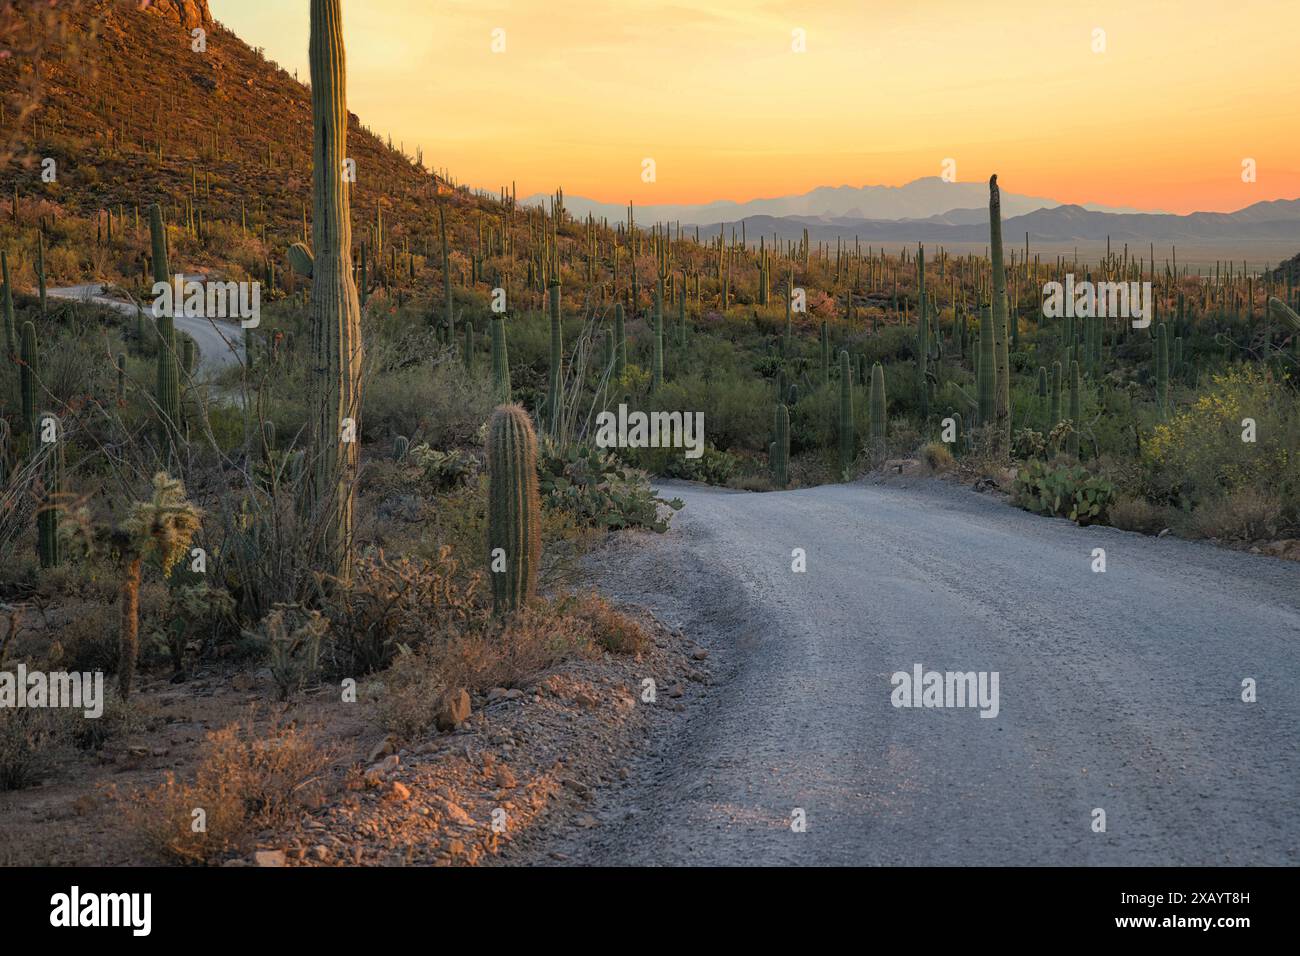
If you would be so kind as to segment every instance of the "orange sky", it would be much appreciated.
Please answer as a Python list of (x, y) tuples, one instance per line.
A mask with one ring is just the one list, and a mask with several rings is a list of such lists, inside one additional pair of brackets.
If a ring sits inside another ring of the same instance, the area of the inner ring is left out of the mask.
[[(349, 71), (349, 107), (375, 130), (423, 150), (427, 165), (448, 168), (460, 181), (491, 189), (515, 179), (520, 197), (562, 186), (567, 193), (612, 202), (689, 203), (801, 193), (820, 185), (897, 184), (940, 173), (943, 159), (955, 159), (957, 180), (976, 181), (996, 170), (1004, 190), (1054, 199), (1172, 211), (1233, 210), (1260, 200), (1300, 197), (1300, 127), (1294, 115), (1300, 4), (1275, 0), (1167, 0), (1072, 2), (1039, 0), (880, 2), (873, 0), (692, 0), (689, 4), (663, 0), (343, 0)], [(213, 16), (291, 71), (307, 74), (307, 0), (210, 0)], [(1242, 183), (1244, 158), (1256, 160), (1257, 182)], [(656, 182), (641, 181), (644, 158), (656, 160)], [(806, 53), (792, 52), (794, 29), (806, 31)], [(1091, 51), (1095, 28), (1105, 30), (1105, 53)], [(504, 30), (505, 52), (492, 53), (493, 29)]]

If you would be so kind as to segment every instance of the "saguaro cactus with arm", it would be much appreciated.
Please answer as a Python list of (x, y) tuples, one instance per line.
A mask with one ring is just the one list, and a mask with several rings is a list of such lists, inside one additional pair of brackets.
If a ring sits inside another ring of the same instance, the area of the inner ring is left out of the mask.
[(346, 76), (340, 0), (312, 0), (309, 50), (313, 117), (313, 274), (309, 316), (312, 331), (311, 430), (312, 477), (309, 494), (309, 513), (319, 524), (317, 555), (320, 569), (346, 579), (349, 575), (353, 512), (353, 485), (357, 467), (361, 384), (362, 346), (360, 331), (360, 307), (352, 275), (349, 193), (342, 171), (347, 139)]

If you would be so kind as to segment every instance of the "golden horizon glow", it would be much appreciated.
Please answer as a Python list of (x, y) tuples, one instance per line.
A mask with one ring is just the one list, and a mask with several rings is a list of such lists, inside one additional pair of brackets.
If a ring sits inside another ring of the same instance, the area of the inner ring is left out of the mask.
[[(694, 10), (667, 0), (620, 0), (615, 4), (566, 0), (344, 0), (349, 106), (368, 126), (466, 183), (491, 190), (515, 182), (520, 197), (556, 189), (610, 203), (687, 204), (799, 194), (819, 186), (897, 185), (940, 173), (943, 159), (953, 158), (958, 181), (981, 181), (994, 171), (1006, 191), (1058, 200), (1173, 212), (1232, 211), (1262, 200), (1300, 197), (1300, 133), (1288, 113), (1300, 8), (1263, 0), (1130, 3), (1100, 0), (1067, 8), (1034, 0), (1004, 0), (997, 10), (952, 0), (900, 5), (822, 0), (812, 10), (790, 0), (710, 0)], [(245, 0), (210, 0), (214, 17), (287, 69), (307, 77), (308, 4)], [(656, 160), (656, 183), (641, 182), (642, 159)], [(1106, 30), (1106, 53), (1092, 52), (1093, 28)], [(1241, 182), (1244, 158), (1257, 163), (1257, 182)], [(792, 53), (792, 30), (806, 31), (806, 53)], [(493, 29), (505, 30), (505, 52), (492, 53)]]

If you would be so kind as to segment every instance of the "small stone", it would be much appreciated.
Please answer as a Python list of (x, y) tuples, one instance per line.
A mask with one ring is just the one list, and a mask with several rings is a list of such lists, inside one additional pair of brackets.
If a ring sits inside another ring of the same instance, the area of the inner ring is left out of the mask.
[(468, 692), (462, 687), (445, 694), (437, 711), (435, 720), (437, 728), (441, 731), (447, 731), (454, 730), (470, 716), (471, 702)]
[(390, 795), (391, 798), (398, 801), (404, 801), (410, 798), (411, 792), (407, 786), (398, 781), (393, 781), (392, 788)]
[(630, 776), (630, 771), (625, 767), (621, 767), (618, 771), (618, 776), (620, 780), (628, 780)]
[(396, 748), (393, 735), (387, 736), (372, 748), (367, 762), (371, 764), (375, 763), (384, 757), (394, 753)]
[(709, 656), (709, 652), (702, 648), (698, 648), (691, 653), (691, 658), (696, 661), (705, 661)]
[(671, 698), (681, 698), (684, 694), (684, 690), (681, 684), (672, 684), (666, 691), (667, 696)]
[(515, 776), (511, 770), (506, 765), (502, 765), (497, 768), (495, 776), (495, 781), (497, 786), (502, 789), (512, 789), (517, 786), (517, 781)]
[(447, 817), (453, 822), (459, 825), (467, 827), (472, 827), (476, 825), (474, 820), (467, 812), (454, 802), (444, 800), (442, 808)]
[(581, 813), (575, 819), (575, 823), (578, 827), (586, 829), (593, 828), (599, 825), (599, 821), (592, 814), (586, 813)]
[(400, 764), (400, 758), (395, 753), (386, 757), (380, 762), (372, 766), (366, 771), (365, 776), (369, 782), (376, 783), (393, 770)]
[(322, 844), (319, 844), (312, 848), (311, 853), (313, 858), (320, 862), (327, 862), (331, 856), (329, 848)]
[(254, 865), (260, 867), (282, 867), (286, 866), (286, 855), (283, 851), (277, 850), (259, 850), (254, 853)]

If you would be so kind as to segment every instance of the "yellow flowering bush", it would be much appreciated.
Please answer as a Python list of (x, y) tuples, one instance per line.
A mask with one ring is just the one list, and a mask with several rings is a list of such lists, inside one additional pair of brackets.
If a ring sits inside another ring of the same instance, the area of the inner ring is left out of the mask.
[(1214, 376), (1196, 400), (1176, 411), (1168, 420), (1157, 425), (1143, 447), (1144, 462), (1148, 468), (1154, 497), (1193, 507), (1209, 499), (1217, 499), (1245, 486), (1276, 491), (1283, 500), (1294, 503), (1300, 490), (1300, 406), (1293, 391), (1264, 367), (1240, 365)]

